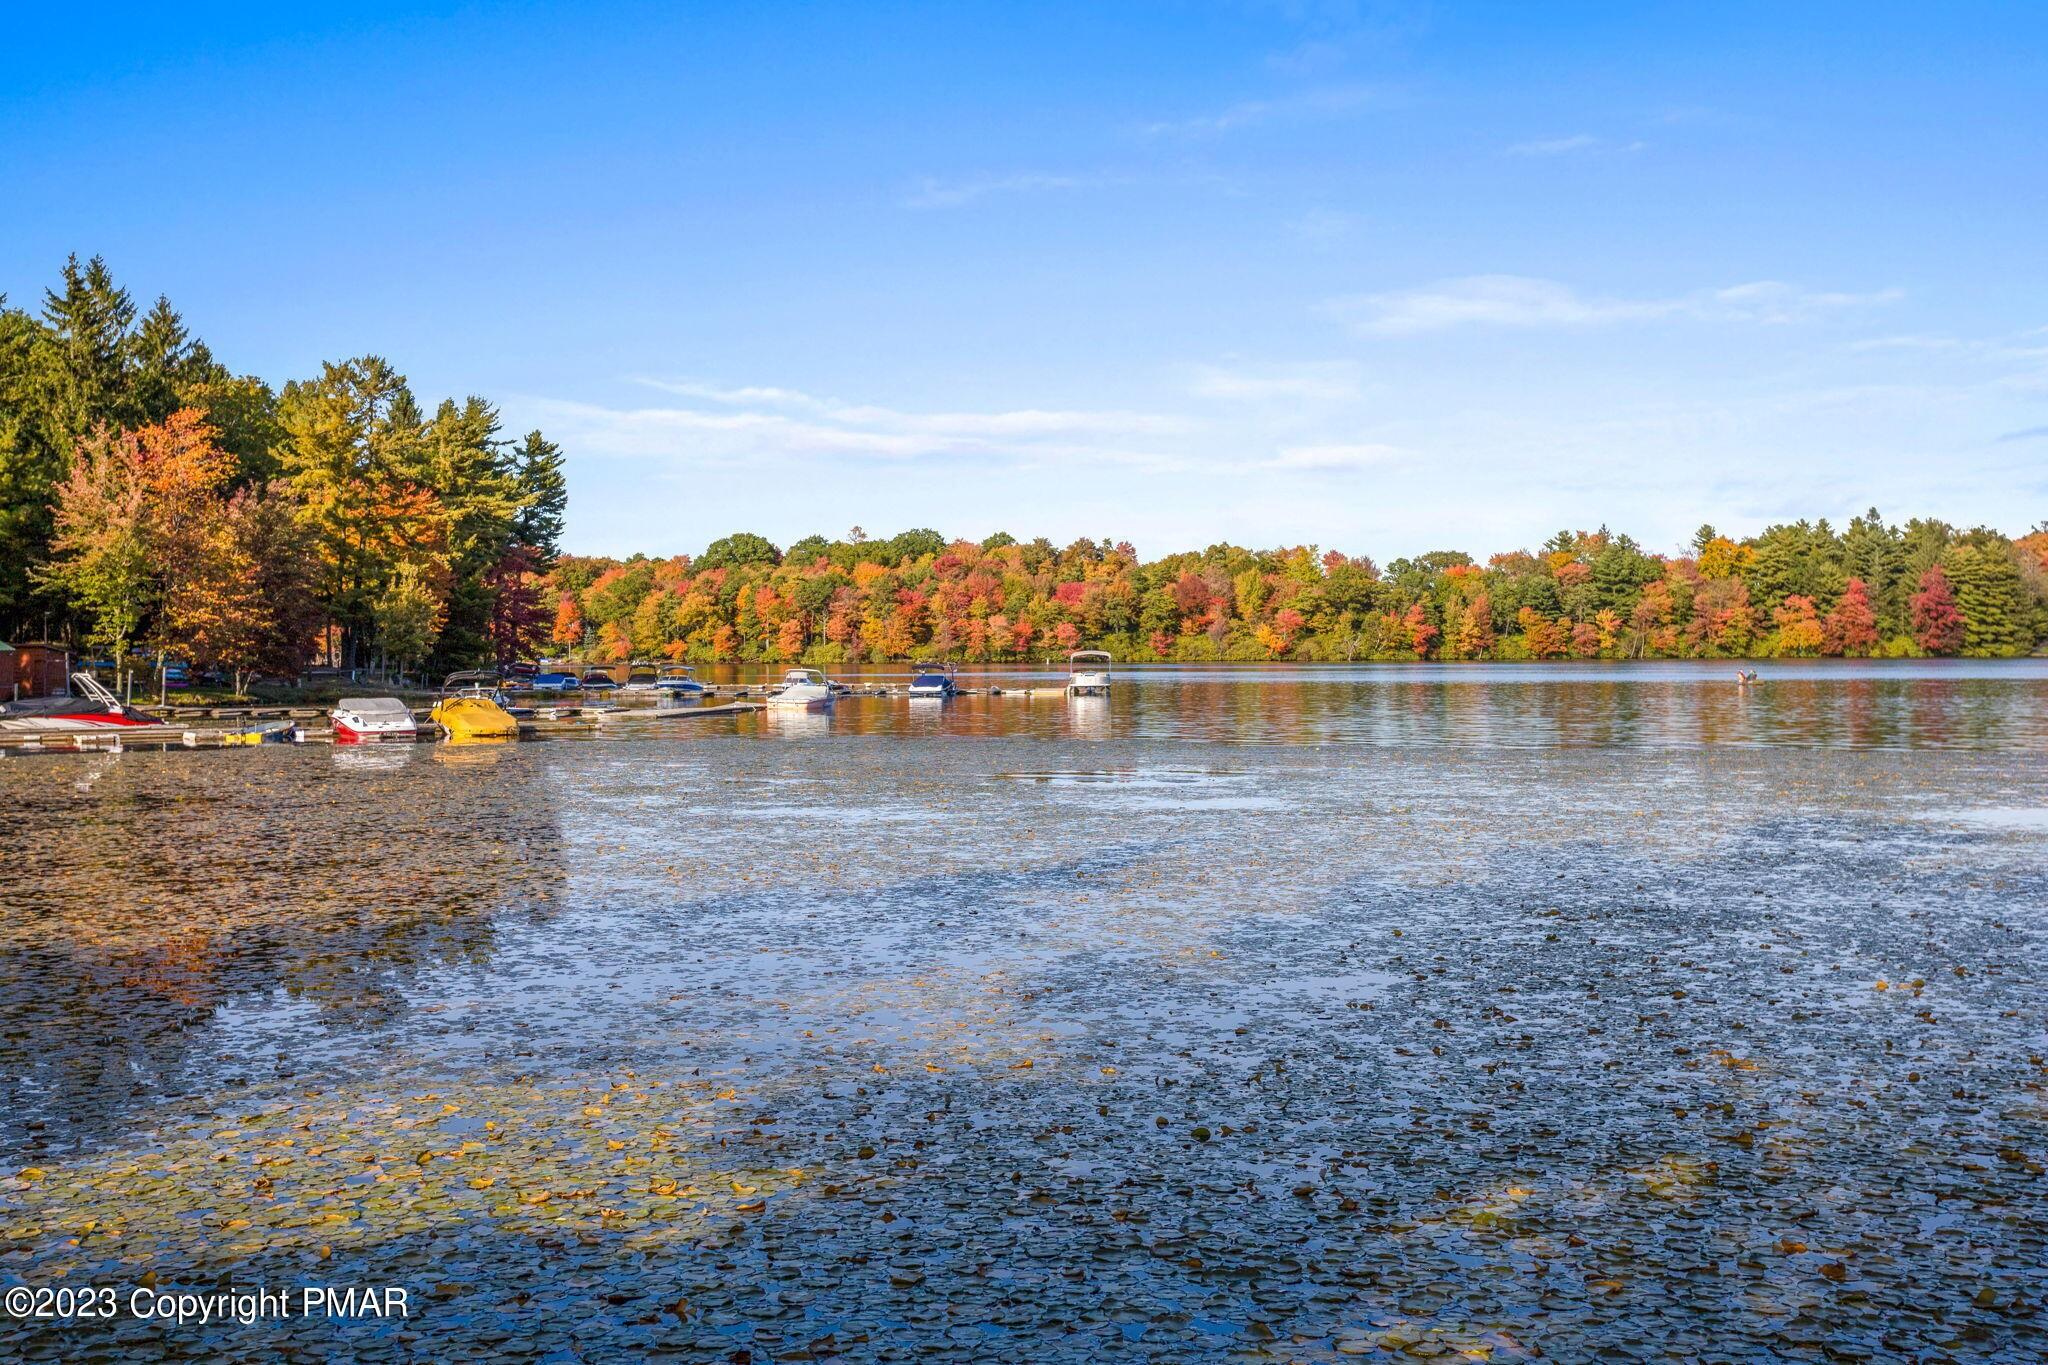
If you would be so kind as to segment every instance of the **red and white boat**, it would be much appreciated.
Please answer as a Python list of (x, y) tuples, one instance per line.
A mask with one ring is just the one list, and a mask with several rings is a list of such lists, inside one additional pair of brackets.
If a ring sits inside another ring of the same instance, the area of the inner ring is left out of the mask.
[(417, 727), (410, 708), (400, 699), (391, 697), (343, 698), (331, 712), (334, 742), (340, 744), (395, 742), (411, 743), (417, 740)]
[(81, 672), (70, 675), (70, 692), (61, 696), (27, 698), (0, 704), (0, 733), (22, 734), (108, 730), (159, 724), (157, 720), (123, 704), (118, 697), (89, 674)]

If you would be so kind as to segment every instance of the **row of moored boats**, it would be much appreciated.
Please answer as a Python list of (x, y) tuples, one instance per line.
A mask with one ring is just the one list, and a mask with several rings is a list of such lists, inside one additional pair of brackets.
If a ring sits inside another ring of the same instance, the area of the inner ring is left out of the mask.
[[(707, 690), (687, 665), (667, 665), (656, 669), (630, 670), (624, 688), (603, 671), (591, 670), (580, 675), (516, 668), (504, 675), (487, 671), (461, 672), (446, 678), (429, 717), (452, 739), (515, 738), (521, 720), (581, 708), (585, 697), (603, 698), (611, 692), (653, 693), (663, 706), (701, 701)], [(68, 694), (0, 703), (0, 735), (107, 730), (158, 725), (163, 722), (126, 704), (88, 672), (73, 673)], [(415, 740), (420, 729), (410, 706), (397, 696), (345, 697), (328, 713), (337, 744)], [(765, 705), (779, 709), (823, 710), (852, 689), (814, 668), (793, 668), (764, 696)], [(1106, 695), (1110, 685), (1111, 655), (1102, 651), (1078, 651), (1070, 656), (1065, 691), (1070, 695)], [(923, 662), (914, 665), (908, 695), (915, 699), (948, 699), (961, 692), (950, 664)]]

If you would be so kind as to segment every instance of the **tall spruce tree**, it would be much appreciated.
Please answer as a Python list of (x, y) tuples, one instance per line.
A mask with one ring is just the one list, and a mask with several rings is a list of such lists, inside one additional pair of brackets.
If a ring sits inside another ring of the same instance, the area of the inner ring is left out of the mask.
[(537, 430), (529, 432), (514, 451), (518, 482), (525, 501), (514, 523), (514, 540), (539, 552), (544, 569), (559, 553), (567, 502), (567, 490), (561, 448)]
[(1886, 639), (1905, 634), (1909, 629), (1907, 601), (1912, 585), (1906, 580), (1901, 533), (1886, 524), (1875, 507), (1851, 520), (1841, 539), (1844, 574), (1862, 580), (1881, 635)]

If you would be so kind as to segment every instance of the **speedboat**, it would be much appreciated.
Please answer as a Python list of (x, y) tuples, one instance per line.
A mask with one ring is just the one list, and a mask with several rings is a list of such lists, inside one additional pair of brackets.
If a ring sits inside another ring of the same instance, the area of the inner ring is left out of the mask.
[(820, 710), (832, 706), (835, 695), (832, 685), (819, 670), (804, 668), (789, 669), (779, 686), (767, 695), (766, 704), (771, 707), (793, 709)]
[(701, 698), (706, 690), (701, 682), (695, 679), (693, 669), (686, 665), (672, 664), (661, 668), (654, 687), (665, 698), (678, 699)]
[(958, 688), (947, 665), (930, 662), (920, 662), (913, 665), (913, 677), (908, 689), (909, 697), (916, 698), (947, 699), (957, 694)]
[(518, 721), (503, 704), (496, 673), (474, 671), (453, 673), (443, 682), (442, 695), (432, 708), (431, 719), (441, 727), (451, 741), (517, 738)]
[(0, 704), (0, 733), (32, 733), (46, 731), (84, 731), (153, 725), (159, 723), (147, 715), (123, 704), (116, 695), (88, 673), (78, 672), (70, 676), (70, 690), (66, 695), (22, 699)]
[(602, 670), (590, 670), (583, 675), (580, 681), (581, 689), (588, 693), (608, 693), (616, 689), (618, 685), (608, 673)]
[(1113, 658), (1108, 652), (1099, 650), (1080, 650), (1069, 655), (1069, 677), (1065, 689), (1068, 696), (1108, 695), (1110, 688), (1110, 666)]
[(393, 697), (343, 698), (330, 713), (333, 724), (334, 740), (336, 744), (354, 744), (388, 742), (412, 743), (417, 739), (417, 729), (410, 707), (394, 696)]
[(630, 693), (650, 693), (658, 690), (659, 672), (654, 664), (641, 661), (634, 661), (627, 665), (625, 681), (623, 685), (624, 690)]

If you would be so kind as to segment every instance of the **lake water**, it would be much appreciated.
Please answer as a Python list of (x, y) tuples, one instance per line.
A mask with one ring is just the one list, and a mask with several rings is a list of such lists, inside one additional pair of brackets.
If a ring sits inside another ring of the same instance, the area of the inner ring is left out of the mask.
[(1396, 1352), (1461, 1359), (2026, 1359), (2048, 1351), (2048, 663), (1780, 664), (1740, 689), (1728, 664), (1133, 671), (1105, 698), (845, 699), (832, 714), (651, 721), (583, 741), (369, 750), (318, 747), (0, 758), (0, 1172), (0, 1255), (7, 1284), (402, 1284), (414, 1292), (407, 1323), (0, 1323), (0, 1346), (30, 1358), (319, 1355), (627, 1359), (1318, 1360)]

